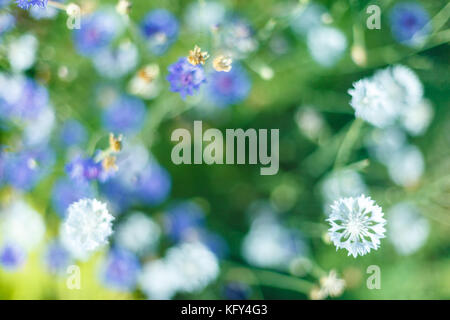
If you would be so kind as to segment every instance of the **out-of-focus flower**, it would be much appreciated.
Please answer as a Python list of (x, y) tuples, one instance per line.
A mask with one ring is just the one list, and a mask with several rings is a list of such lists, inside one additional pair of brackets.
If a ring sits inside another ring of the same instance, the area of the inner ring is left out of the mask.
[(69, 206), (66, 218), (64, 222), (61, 226), (61, 239), (63, 244), (71, 253), (76, 258), (83, 259), (87, 258), (89, 254), (96, 250), (100, 247), (108, 243), (108, 238), (112, 233), (112, 222), (114, 218), (107, 210), (106, 204), (94, 199), (82, 199)]
[(395, 153), (406, 145), (407, 141), (406, 135), (401, 129), (396, 126), (392, 126), (382, 129), (376, 128), (369, 133), (365, 140), (366, 145), (368, 149), (370, 155), (382, 163), (387, 164)]
[(250, 298), (251, 294), (251, 289), (248, 285), (244, 283), (235, 282), (231, 282), (226, 284), (223, 288), (223, 296), (228, 300), (246, 300)]
[(362, 195), (356, 198), (350, 197), (346, 198), (342, 198), (334, 202), (329, 218), (327, 220), (331, 226), (328, 232), (332, 241), (336, 247), (337, 250), (342, 248), (348, 250), (348, 255), (352, 255), (356, 258), (359, 255), (364, 255), (372, 249), (377, 250), (380, 244), (380, 239), (384, 237), (385, 230), (384, 226), (386, 221), (383, 217), (382, 209), (369, 197)]
[(108, 131), (115, 133), (122, 133), (127, 135), (138, 132), (142, 127), (146, 117), (146, 109), (144, 104), (140, 99), (126, 95), (122, 95), (107, 106), (103, 113), (102, 120), (103, 124)]
[(344, 34), (338, 29), (326, 26), (322, 26), (320, 27), (311, 29), (307, 34), (307, 43), (308, 49), (311, 55), (316, 62), (325, 67), (330, 67), (336, 64), (340, 58), (341, 58), (347, 47), (347, 40)]
[(38, 47), (38, 41), (36, 37), (30, 34), (25, 34), (12, 41), (9, 43), (8, 52), (8, 58), (12, 69), (16, 72), (20, 72), (28, 69), (34, 64), (36, 56), (36, 52)]
[(359, 173), (353, 170), (349, 169), (340, 169), (329, 174), (325, 178), (321, 184), (321, 191), (322, 195), (325, 200), (326, 210), (325, 210), (328, 214), (330, 211), (330, 205), (337, 199), (347, 197), (356, 197), (367, 192), (367, 188), (364, 181)]
[(67, 212), (69, 205), (83, 198), (93, 197), (95, 194), (94, 190), (91, 185), (84, 183), (78, 183), (72, 180), (66, 178), (62, 178), (57, 180), (53, 186), (51, 199), (53, 208), (59, 216), (64, 218)]
[(48, 244), (44, 257), (44, 261), (46, 266), (50, 273), (55, 274), (59, 274), (61, 275), (66, 273), (66, 269), (69, 265), (71, 261), (69, 252), (57, 241), (55, 241)]
[(152, 11), (151, 11), (146, 15), (141, 23), (141, 31), (144, 37), (147, 41), (147, 45), (150, 51), (157, 55), (164, 54), (171, 45), (177, 39), (179, 28), (178, 22), (174, 15), (163, 9), (157, 9)]
[(5, 153), (4, 177), (5, 181), (14, 187), (21, 190), (30, 190), (48, 174), (54, 163), (54, 151), (46, 147), (37, 147), (35, 148), (31, 148), (14, 153)]
[(16, 200), (8, 207), (3, 210), (2, 235), (4, 241), (14, 244), (27, 251), (30, 251), (38, 246), (43, 239), (46, 228), (42, 216), (22, 200)]
[(27, 10), (31, 7), (33, 6), (37, 6), (41, 8), (45, 8), (47, 5), (47, 0), (17, 0), (15, 1), (17, 5), (17, 6), (25, 10)]
[(398, 253), (402, 255), (409, 255), (420, 249), (426, 241), (429, 234), (430, 227), (427, 219), (422, 216), (418, 208), (411, 203), (405, 202), (397, 204), (388, 211), (389, 223), (388, 232), (390, 241)]
[[(12, 29), (15, 25), (16, 18), (15, 20), (14, 16), (9, 13), (5, 12), (1, 12), (3, 13), (0, 13), (0, 37), (5, 33)], [(0, 39), (0, 44), (1, 42), (1, 37)], [(1, 8), (1, 4), (0, 6)]]
[(291, 28), (299, 35), (306, 35), (309, 31), (320, 27), (322, 24), (321, 18), (324, 13), (326, 13), (326, 9), (322, 6), (314, 2), (310, 2), (305, 5), (298, 5), (291, 11), (290, 24)]
[(220, 44), (223, 50), (227, 52), (235, 59), (243, 59), (258, 48), (258, 43), (254, 35), (254, 32), (249, 23), (245, 20), (239, 17), (231, 17), (225, 21), (219, 26)]
[(140, 271), (140, 264), (138, 258), (132, 253), (122, 249), (116, 248), (112, 248), (102, 266), (102, 280), (105, 285), (113, 289), (121, 291), (129, 291), (134, 289), (136, 285), (139, 269)]
[(335, 270), (331, 270), (328, 275), (320, 278), (320, 282), (322, 294), (325, 296), (336, 297), (340, 296), (343, 292), (345, 287), (345, 280), (338, 278)]
[(192, 243), (184, 243), (176, 247), (173, 247), (168, 250), (166, 258), (165, 257), (166, 263), (174, 268), (179, 276), (179, 280), (178, 287), (180, 291), (189, 292), (194, 292), (202, 290), (209, 284), (216, 279), (219, 273), (219, 264), (216, 256), (202, 244), (198, 242), (194, 242)]
[(120, 14), (124, 15), (128, 15), (131, 10), (132, 6), (132, 4), (130, 1), (126, 0), (119, 0), (116, 6), (116, 11)]
[(115, 236), (118, 245), (137, 254), (146, 254), (155, 250), (158, 244), (161, 233), (161, 228), (151, 218), (140, 212), (135, 212), (130, 214), (123, 223), (119, 224)]
[(245, 237), (242, 243), (241, 253), (249, 264), (259, 267), (287, 268), (290, 262), (296, 257), (306, 255), (307, 249), (299, 234), (295, 233), (279, 224), (272, 216), (260, 216), (255, 219), (252, 224), (249, 232)]
[(101, 175), (102, 171), (102, 167), (101, 163), (97, 162), (92, 158), (83, 158), (80, 156), (76, 156), (70, 163), (66, 165), (66, 171), (70, 178), (80, 183), (85, 182), (92, 180), (99, 179)]
[(25, 125), (25, 128), (23, 133), (24, 137), (24, 141), (27, 146), (33, 146), (46, 145), (51, 138), (51, 134), (55, 124), (55, 113), (52, 106), (49, 105), (40, 112), (35, 119), (27, 121)]
[(433, 117), (434, 113), (431, 103), (427, 100), (423, 99), (418, 103), (413, 105), (409, 108), (403, 112), (403, 113), (400, 117), (400, 122), (402, 126), (409, 134), (414, 136), (421, 135), (425, 133)]
[(221, 72), (228, 72), (231, 70), (232, 66), (232, 59), (229, 57), (224, 55), (220, 55), (216, 57), (215, 57), (213, 61), (213, 66), (216, 71)]
[(158, 64), (150, 64), (140, 69), (132, 79), (129, 83), (128, 88), (129, 92), (135, 95), (137, 95), (145, 99), (151, 99), (157, 96), (160, 90), (159, 75), (160, 72)]
[(181, 97), (185, 99), (187, 95), (193, 95), (200, 88), (201, 84), (206, 82), (206, 80), (203, 68), (200, 65), (194, 66), (188, 62), (186, 58), (182, 57), (177, 62), (169, 66), (169, 75), (166, 77), (170, 84), (171, 91), (175, 92), (179, 92)]
[(49, 101), (48, 92), (46, 88), (42, 86), (32, 79), (21, 75), (15, 75), (9, 76), (0, 73), (0, 118), (16, 120), (32, 120), (36, 118), (44, 108), (48, 107)]
[(388, 161), (387, 165), (390, 178), (397, 184), (406, 187), (412, 187), (416, 185), (419, 181), (423, 173), (425, 165), (423, 156), (420, 150), (416, 146), (412, 145), (407, 145), (402, 148), (393, 154)]
[(391, 30), (393, 35), (396, 40), (408, 46), (416, 47), (425, 43), (427, 37), (431, 30), (430, 20), (428, 12), (423, 7), (421, 4), (414, 2), (403, 2), (395, 5), (390, 12), (390, 16)]
[(206, 88), (207, 92), (207, 98), (214, 104), (220, 107), (225, 107), (230, 105), (237, 104), (245, 100), (250, 92), (251, 86), (251, 82), (245, 70), (236, 63), (230, 72), (214, 72), (209, 76), (208, 83)]
[(106, 48), (101, 50), (93, 56), (93, 62), (96, 69), (98, 73), (105, 77), (110, 78), (119, 78), (126, 75), (133, 70), (136, 66), (138, 62), (138, 51), (136, 47), (133, 43), (129, 42), (121, 42), (117, 48)]
[(180, 241), (191, 239), (194, 232), (199, 229), (203, 227), (205, 218), (203, 210), (195, 202), (186, 201), (177, 204), (171, 207), (167, 212), (165, 216), (165, 228), (168, 235), (171, 239), (177, 242)]
[(171, 188), (171, 179), (169, 173), (165, 169), (155, 162), (149, 163), (137, 177), (134, 195), (142, 203), (149, 205), (157, 205), (163, 202), (168, 196), (170, 192)]
[(196, 45), (195, 45), (194, 49), (190, 51), (188, 56), (187, 59), (189, 63), (195, 66), (199, 64), (200, 64), (204, 65), (205, 61), (209, 58), (209, 56), (208, 52), (200, 50), (202, 49)]
[[(50, 6), (41, 7), (39, 6), (32, 6), (29, 11), (31, 16), (35, 19), (39, 20), (42, 19), (51, 19), (55, 18), (58, 14), (59, 10), (57, 8)], [(54, 0), (57, 2), (61, 2), (64, 0)]]
[(4, 269), (8, 271), (12, 271), (16, 270), (21, 267), (24, 263), (26, 259), (26, 252), (17, 245), (7, 244), (0, 249), (0, 264)]
[(223, 22), (225, 17), (226, 11), (225, 7), (221, 3), (213, 1), (203, 1), (201, 2), (194, 2), (190, 3), (185, 12), (186, 12), (184, 18), (187, 26), (194, 31), (210, 31), (213, 27), (218, 25)]
[(145, 264), (139, 277), (139, 285), (149, 299), (167, 300), (173, 297), (178, 289), (179, 277), (177, 270), (163, 260), (156, 260)]
[(76, 48), (80, 54), (87, 56), (91, 56), (97, 53), (111, 44), (113, 40), (117, 38), (122, 33), (124, 26), (120, 16), (114, 10), (104, 9), (95, 12), (87, 16), (83, 17), (83, 26), (79, 29), (75, 29), (73, 35)]
[(295, 117), (296, 123), (300, 131), (308, 138), (315, 141), (324, 133), (325, 125), (325, 120), (321, 113), (317, 112), (314, 107), (306, 106), (302, 106), (297, 110)]
[(87, 134), (86, 130), (83, 125), (79, 122), (75, 120), (69, 120), (64, 122), (59, 135), (61, 142), (65, 147), (69, 147), (75, 145), (81, 146), (85, 144), (87, 140)]

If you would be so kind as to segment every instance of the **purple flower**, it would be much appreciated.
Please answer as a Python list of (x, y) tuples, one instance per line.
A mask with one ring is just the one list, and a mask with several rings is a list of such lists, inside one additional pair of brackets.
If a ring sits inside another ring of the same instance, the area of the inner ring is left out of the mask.
[(224, 107), (242, 102), (249, 94), (251, 87), (251, 83), (246, 71), (237, 64), (234, 64), (230, 72), (214, 72), (210, 75), (207, 89), (208, 99), (212, 101), (216, 105), (220, 107)]
[(205, 219), (203, 210), (196, 204), (187, 200), (186, 202), (182, 202), (170, 208), (165, 216), (165, 228), (168, 235), (171, 239), (177, 242), (188, 239), (191, 234), (192, 236), (192, 231), (196, 231), (204, 226)]
[(83, 125), (79, 122), (75, 120), (67, 120), (64, 124), (61, 130), (60, 135), (60, 140), (63, 145), (67, 147), (75, 145), (82, 145), (86, 142), (87, 138), (87, 134), (85, 129)]
[(102, 173), (102, 166), (101, 162), (96, 162), (91, 158), (83, 158), (80, 156), (76, 156), (70, 163), (66, 165), (66, 171), (70, 178), (76, 181), (81, 182), (88, 182), (92, 180), (99, 179)]
[(78, 183), (75, 181), (65, 178), (60, 178), (54, 185), (52, 191), (51, 199), (53, 208), (60, 217), (64, 218), (66, 214), (66, 211), (69, 205), (83, 198), (89, 198), (94, 197), (95, 193), (93, 189), (89, 184), (83, 183)]
[(105, 285), (114, 289), (121, 291), (129, 291), (135, 288), (140, 265), (138, 258), (130, 252), (122, 249), (113, 248), (109, 253), (103, 267), (102, 279)]
[(171, 189), (171, 179), (169, 173), (162, 167), (156, 163), (151, 163), (144, 168), (140, 175), (138, 175), (136, 183), (136, 189), (134, 193), (137, 199), (143, 203), (154, 206), (159, 204), (163, 202), (168, 196)]
[(114, 39), (120, 34), (123, 28), (122, 22), (119, 16), (114, 11), (102, 10), (103, 11), (98, 11), (86, 17), (83, 17), (81, 29), (75, 29), (73, 34), (75, 45), (80, 54), (87, 56), (90, 56), (109, 46)]
[(431, 26), (427, 25), (430, 20), (428, 12), (419, 3), (409, 2), (395, 4), (390, 13), (391, 30), (395, 39), (400, 42), (410, 46), (414, 46), (421, 45), (424, 41), (426, 36), (431, 30)]
[(186, 95), (193, 95), (195, 91), (199, 89), (201, 84), (206, 82), (204, 71), (201, 65), (194, 66), (189, 63), (185, 57), (181, 57), (177, 62), (168, 67), (169, 73), (167, 80), (169, 81), (172, 92), (179, 92), (181, 97), (185, 99)]
[(103, 124), (107, 130), (118, 134), (122, 133), (127, 135), (138, 132), (142, 128), (146, 115), (146, 111), (145, 104), (140, 99), (126, 95), (122, 95), (106, 108), (103, 114), (102, 119)]
[(26, 254), (24, 250), (17, 246), (9, 244), (7, 244), (1, 249), (0, 254), (0, 264), (7, 270), (11, 271), (16, 269), (22, 266), (25, 261), (26, 257)]
[(47, 5), (47, 0), (16, 0), (16, 2), (17, 6), (25, 10), (27, 10), (32, 6), (37, 6), (41, 8), (45, 8)]
[(171, 13), (163, 9), (158, 9), (150, 12), (145, 16), (141, 24), (141, 31), (143, 35), (147, 40), (149, 50), (155, 54), (160, 55), (164, 53), (177, 38), (179, 27), (177, 20)]
[(70, 254), (62, 245), (57, 242), (53, 242), (48, 245), (44, 258), (46, 266), (50, 273), (55, 274), (60, 274), (64, 273), (66, 269), (70, 262)]
[(14, 187), (21, 190), (29, 190), (35, 186), (38, 182), (48, 174), (54, 163), (54, 152), (49, 148), (33, 148), (35, 149), (26, 150), (15, 153), (6, 153), (5, 156), (4, 177), (6, 182), (10, 184)]

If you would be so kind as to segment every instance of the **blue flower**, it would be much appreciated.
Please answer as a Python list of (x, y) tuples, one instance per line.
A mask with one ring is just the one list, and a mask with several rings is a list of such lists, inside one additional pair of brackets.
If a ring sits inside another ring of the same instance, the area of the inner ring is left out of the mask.
[[(15, 20), (14, 16), (10, 14), (5, 12), (0, 14), (0, 36), (7, 32), (13, 28), (15, 24)], [(1, 4), (0, 7), (1, 9)]]
[(16, 2), (17, 6), (25, 10), (27, 10), (32, 6), (37, 6), (41, 8), (45, 8), (47, 5), (47, 0), (16, 0)]
[(48, 245), (44, 258), (46, 266), (51, 274), (61, 274), (65, 272), (67, 267), (70, 262), (70, 254), (62, 245), (57, 242), (53, 242)]
[(102, 166), (101, 162), (97, 162), (91, 158), (83, 158), (80, 156), (76, 156), (70, 163), (66, 165), (66, 171), (70, 178), (82, 183), (101, 178), (102, 170)]
[(146, 111), (145, 104), (140, 99), (130, 96), (122, 95), (106, 108), (102, 118), (103, 124), (107, 130), (116, 133), (130, 134), (138, 132), (141, 128), (144, 122), (146, 115)]
[(249, 94), (251, 87), (251, 83), (246, 71), (237, 64), (234, 64), (232, 68), (229, 72), (214, 72), (210, 75), (207, 90), (208, 98), (216, 105), (220, 107), (224, 107), (242, 102)]
[(113, 204), (117, 212), (123, 212), (127, 210), (131, 205), (133, 201), (132, 196), (132, 190), (130, 190), (126, 187), (116, 178), (112, 178), (105, 182), (100, 185), (102, 194), (106, 196), (111, 204)]
[(250, 298), (251, 293), (251, 289), (247, 284), (236, 282), (228, 282), (223, 288), (223, 294), (226, 299), (231, 300), (246, 300)]
[(90, 56), (109, 46), (114, 39), (123, 31), (123, 25), (119, 16), (114, 11), (102, 10), (94, 13), (87, 17), (83, 17), (82, 28), (74, 30), (74, 34), (73, 35), (76, 48), (83, 55)]
[(140, 265), (138, 258), (130, 252), (122, 249), (112, 248), (103, 266), (102, 279), (105, 285), (114, 289), (121, 291), (130, 291), (135, 288)]
[(202, 209), (198, 205), (194, 203), (189, 201), (185, 201), (178, 204), (170, 208), (165, 216), (165, 228), (168, 235), (171, 239), (177, 242), (187, 239), (192, 232), (198, 230), (199, 228), (203, 228), (205, 220), (204, 213)]
[(94, 197), (95, 193), (93, 189), (89, 184), (83, 183), (78, 183), (72, 180), (65, 178), (60, 178), (54, 185), (52, 191), (51, 199), (53, 208), (60, 217), (64, 218), (66, 214), (66, 211), (69, 205), (83, 198), (89, 198)]
[(425, 40), (425, 36), (428, 35), (431, 30), (431, 26), (427, 25), (430, 20), (428, 12), (419, 3), (409, 2), (395, 4), (390, 13), (391, 30), (394, 38), (398, 41), (406, 45), (413, 46), (421, 45)]
[(10, 244), (7, 244), (1, 249), (0, 254), (0, 264), (7, 270), (11, 271), (16, 269), (22, 266), (25, 261), (26, 257), (26, 255), (25, 251), (21, 248)]
[(60, 141), (64, 146), (69, 147), (75, 145), (83, 145), (87, 140), (87, 134), (85, 129), (83, 125), (79, 122), (75, 120), (69, 120), (64, 123), (60, 133)]
[(150, 12), (146, 15), (141, 23), (141, 31), (143, 35), (147, 40), (149, 50), (155, 54), (160, 55), (164, 53), (176, 39), (178, 35), (179, 26), (177, 20), (171, 13), (163, 9), (158, 9)]
[(168, 196), (171, 189), (171, 179), (169, 173), (162, 167), (156, 163), (150, 163), (143, 170), (139, 176), (137, 177), (135, 194), (137, 199), (143, 203), (149, 205), (157, 205), (163, 202)]
[(186, 95), (193, 95), (195, 91), (199, 89), (201, 84), (206, 82), (204, 71), (201, 65), (194, 66), (189, 63), (185, 57), (181, 58), (175, 63), (169, 66), (169, 74), (166, 79), (169, 81), (171, 90), (174, 92), (179, 92), (181, 97), (185, 99)]
[(21, 151), (16, 153), (6, 154), (4, 171), (5, 181), (14, 187), (21, 190), (29, 190), (35, 186), (38, 182), (48, 174), (54, 163), (54, 152), (49, 148), (35, 148), (28, 150)]

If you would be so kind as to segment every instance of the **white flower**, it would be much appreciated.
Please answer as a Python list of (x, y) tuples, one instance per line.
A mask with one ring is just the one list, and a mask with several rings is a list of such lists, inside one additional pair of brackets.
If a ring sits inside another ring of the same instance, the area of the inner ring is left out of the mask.
[(338, 278), (335, 270), (331, 270), (328, 275), (321, 278), (320, 279), (321, 291), (323, 296), (326, 297), (326, 296), (335, 297), (339, 296), (343, 293), (345, 286), (345, 280)]
[(308, 49), (311, 55), (316, 62), (325, 67), (331, 67), (341, 58), (347, 47), (347, 41), (345, 35), (338, 29), (326, 26), (319, 26), (309, 31), (307, 35), (307, 43)]
[(8, 53), (8, 58), (12, 69), (17, 72), (23, 71), (29, 69), (35, 62), (36, 57), (36, 53), (38, 46), (38, 42), (37, 38), (33, 35), (29, 34), (25, 34), (14, 40), (9, 44)]
[(99, 248), (99, 247), (108, 243), (108, 238), (112, 233), (112, 221), (114, 217), (110, 215), (105, 204), (95, 199), (82, 199), (70, 205), (67, 211), (67, 217), (62, 226), (61, 236), (63, 243), (70, 252), (76, 257), (80, 259), (85, 259), (92, 252)]
[(371, 156), (375, 158), (383, 164), (387, 164), (394, 154), (399, 150), (404, 147), (407, 142), (407, 137), (403, 130), (402, 130), (396, 126), (393, 126), (383, 129), (376, 128), (370, 132), (370, 134), (365, 138), (365, 143)]
[(149, 299), (165, 300), (170, 299), (173, 297), (178, 289), (180, 281), (179, 276), (175, 269), (169, 264), (168, 264), (163, 260), (156, 260), (148, 263), (144, 265), (138, 280), (140, 286)]
[(22, 248), (26, 250), (33, 250), (42, 240), (45, 233), (45, 225), (41, 215), (28, 205), (28, 204), (21, 200), (18, 200), (14, 202), (7, 208), (3, 210), (0, 215), (4, 220), (2, 225), (1, 234), (4, 240), (20, 246)]
[(412, 187), (418, 183), (423, 173), (425, 165), (422, 153), (416, 146), (412, 145), (407, 145), (402, 148), (393, 154), (388, 161), (387, 166), (389, 175), (392, 180), (397, 184), (406, 187)]
[(403, 127), (409, 134), (414, 136), (421, 135), (426, 131), (434, 115), (434, 111), (429, 101), (424, 99), (410, 108), (406, 111), (400, 116), (400, 122)]
[(170, 249), (169, 250), (165, 259), (167, 264), (174, 268), (180, 279), (180, 282), (178, 286), (180, 291), (191, 292), (198, 291), (203, 289), (219, 275), (219, 266), (217, 258), (212, 252), (199, 242), (195, 242), (193, 243), (185, 243)]
[(388, 213), (389, 221), (389, 226), (388, 230), (390, 242), (393, 244), (397, 252), (402, 255), (408, 255), (414, 253), (424, 245), (429, 234), (429, 224), (426, 218), (422, 216), (418, 208), (412, 204), (407, 202), (402, 202), (391, 208)]
[(385, 89), (377, 82), (367, 78), (360, 80), (353, 84), (353, 88), (348, 91), (352, 98), (350, 104), (355, 110), (355, 116), (360, 118), (378, 127), (385, 127), (393, 123), (398, 115), (398, 111), (395, 105), (391, 103)]
[(331, 226), (328, 232), (331, 240), (336, 247), (336, 250), (342, 248), (347, 250), (349, 255), (355, 256), (368, 254), (371, 249), (377, 250), (380, 243), (380, 239), (384, 237), (385, 230), (384, 226), (386, 221), (383, 217), (382, 209), (369, 197), (362, 195), (356, 198), (342, 198), (337, 201), (331, 206), (332, 212), (327, 220)]
[(118, 226), (116, 233), (116, 239), (119, 245), (135, 253), (141, 254), (153, 251), (158, 243), (161, 232), (161, 228), (153, 220), (142, 213), (136, 212), (130, 215), (123, 223)]

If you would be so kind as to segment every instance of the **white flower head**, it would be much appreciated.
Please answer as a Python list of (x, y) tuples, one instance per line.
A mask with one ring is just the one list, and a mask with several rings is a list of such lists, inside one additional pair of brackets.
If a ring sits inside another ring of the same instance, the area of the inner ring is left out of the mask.
[(398, 185), (406, 187), (412, 187), (416, 185), (420, 180), (425, 169), (425, 163), (423, 155), (419, 148), (413, 145), (406, 145), (393, 154), (387, 163), (388, 172), (391, 179)]
[(67, 249), (77, 258), (84, 259), (91, 253), (103, 245), (108, 243), (108, 238), (112, 233), (112, 222), (114, 218), (107, 210), (106, 204), (94, 199), (82, 199), (70, 205), (67, 211), (67, 217), (62, 226), (62, 240)]
[(320, 284), (321, 288), (320, 289), (322, 292), (323, 296), (327, 296), (334, 297), (340, 296), (343, 292), (345, 287), (345, 280), (338, 278), (337, 274), (335, 270), (331, 270), (328, 275), (321, 278), (320, 279)]
[(377, 250), (380, 244), (380, 239), (384, 237), (385, 230), (384, 226), (386, 221), (383, 217), (382, 209), (369, 197), (362, 195), (356, 198), (351, 197), (347, 198), (342, 198), (337, 201), (331, 206), (332, 210), (330, 215), (327, 220), (331, 226), (328, 232), (331, 240), (336, 247), (336, 250), (342, 248), (348, 250), (348, 255), (352, 255), (356, 258), (357, 255), (364, 255), (372, 249)]
[(393, 244), (397, 252), (402, 255), (409, 255), (420, 249), (425, 243), (429, 235), (430, 227), (427, 219), (421, 215), (421, 213), (417, 207), (411, 203), (407, 202), (403, 202), (397, 204), (388, 210), (389, 224), (388, 233), (390, 242)]
[(340, 58), (341, 58), (347, 47), (347, 40), (343, 32), (336, 28), (325, 26), (320, 26), (310, 30), (307, 34), (307, 43), (308, 49), (312, 57), (316, 62), (325, 67), (330, 67), (336, 64)]
[(144, 254), (153, 251), (157, 246), (161, 233), (161, 228), (151, 218), (140, 212), (134, 212), (127, 218), (125, 222), (119, 225), (116, 232), (116, 239), (119, 245), (137, 254)]
[(195, 242), (191, 243), (184, 243), (169, 250), (165, 259), (166, 263), (176, 270), (176, 274), (180, 277), (178, 287), (180, 291), (190, 292), (199, 291), (203, 289), (219, 275), (219, 266), (217, 258), (212, 252), (199, 242)]
[(179, 281), (180, 283), (179, 276), (175, 269), (168, 264), (163, 260), (158, 260), (146, 263), (138, 279), (139, 285), (148, 298), (149, 299), (167, 300), (173, 297), (178, 289)]

